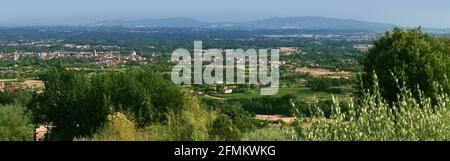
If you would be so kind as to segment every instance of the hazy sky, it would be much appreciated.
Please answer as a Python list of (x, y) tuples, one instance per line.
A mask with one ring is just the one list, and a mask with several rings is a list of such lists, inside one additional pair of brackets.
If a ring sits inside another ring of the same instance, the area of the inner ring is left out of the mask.
[(389, 23), (406, 26), (443, 27), (450, 27), (450, 1), (446, 0), (269, 0), (151, 0), (1, 0), (0, 7), (0, 24), (31, 25), (74, 25), (90, 23), (102, 20), (123, 19), (128, 20), (148, 18), (158, 18), (181, 17), (193, 18), (206, 21), (244, 21), (272, 17), (307, 16), (318, 16), (342, 18), (350, 18), (367, 21)]

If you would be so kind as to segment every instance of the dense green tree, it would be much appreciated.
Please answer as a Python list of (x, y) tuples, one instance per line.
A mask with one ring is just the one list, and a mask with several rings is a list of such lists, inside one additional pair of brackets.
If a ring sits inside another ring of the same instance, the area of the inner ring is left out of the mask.
[(245, 132), (252, 131), (262, 126), (260, 121), (254, 118), (254, 116), (250, 114), (250, 113), (246, 111), (240, 106), (236, 104), (232, 104), (234, 105), (226, 105), (222, 106), (221, 111), (221, 113), (227, 115), (231, 119), (233, 123), (241, 132)]
[[(363, 77), (363, 89), (369, 89), (373, 86), (374, 80), (373, 74), (377, 75), (379, 82), (380, 91), (383, 97), (391, 102), (397, 100), (397, 95), (399, 91), (398, 85), (404, 82), (408, 89), (414, 89), (415, 96), (419, 96), (417, 86), (423, 91), (426, 96), (431, 97), (434, 102), (439, 89), (435, 85), (440, 84), (446, 92), (450, 92), (450, 85), (448, 77), (450, 74), (450, 54), (446, 45), (439, 39), (422, 32), (420, 28), (415, 29), (403, 30), (396, 28), (391, 32), (387, 32), (381, 37), (374, 41), (374, 47), (369, 50), (367, 57), (363, 62), (365, 75)], [(398, 78), (398, 84), (396, 82)]]
[(249, 112), (243, 109), (241, 105), (239, 103), (233, 102), (224, 101), (209, 99), (204, 99), (201, 101), (205, 104), (204, 106), (208, 107), (213, 110), (220, 114), (224, 114), (230, 117), (230, 118), (233, 122), (234, 125), (242, 132), (246, 132), (255, 130), (264, 126), (259, 120), (255, 119), (255, 116), (253, 115)]
[(310, 88), (315, 91), (328, 91), (332, 84), (330, 83), (332, 82), (328, 80), (330, 79), (322, 78), (313, 78), (307, 82), (306, 86)]
[(239, 129), (235, 126), (229, 116), (222, 114), (215, 119), (212, 125), (210, 132), (210, 137), (214, 140), (224, 140), (228, 141), (237, 140), (240, 138), (240, 133)]
[(85, 75), (75, 71), (69, 71), (60, 67), (51, 71), (50, 70), (49, 78), (45, 83), (45, 88), (43, 93), (34, 98), (34, 99), (29, 105), (30, 110), (33, 111), (35, 122), (50, 123), (54, 126), (51, 137), (60, 140), (71, 140), (75, 137), (89, 136), (93, 133), (106, 122), (106, 117), (108, 113), (108, 108), (103, 101), (103, 97), (91, 88), (91, 84), (89, 78)]
[(31, 120), (30, 116), (23, 107), (12, 105), (1, 105), (0, 108), (0, 141), (31, 141), (33, 138), (33, 133), (34, 129)]
[(31, 101), (33, 96), (33, 92), (28, 90), (18, 90), (10, 91), (6, 90), (2, 92), (0, 92), (0, 104), (6, 105), (7, 104), (15, 104), (24, 106), (30, 102), (28, 101)]
[(241, 104), (243, 109), (254, 114), (267, 114), (271, 115), (272, 114), (291, 115), (292, 113), (292, 108), (289, 101), (296, 98), (294, 97), (296, 96), (288, 94), (290, 95), (285, 95), (281, 97), (263, 97), (251, 98), (233, 99), (229, 101), (232, 103), (237, 103)]
[(28, 105), (29, 109), (35, 114), (34, 117), (35, 122), (44, 123), (50, 123), (55, 127), (52, 132), (52, 138), (59, 140), (70, 140), (76, 137), (88, 137), (95, 133), (98, 129), (105, 125), (107, 115), (114, 112), (122, 112), (133, 117), (137, 127), (142, 128), (151, 124), (161, 123), (166, 121), (166, 112), (171, 111), (178, 113), (183, 109), (185, 101), (181, 91), (174, 85), (160, 76), (147, 70), (132, 70), (124, 72), (117, 72), (99, 73), (92, 75), (88, 75), (81, 71), (66, 70), (62, 66), (58, 68), (51, 70), (45, 83), (46, 88), (42, 94), (38, 94)]
[(21, 66), (28, 66), (43, 65), (44, 63), (44, 59), (43, 61), (40, 57), (36, 56), (24, 56), (19, 59), (20, 65)]
[(156, 123), (164, 121), (165, 117), (164, 113), (170, 110), (174, 110), (175, 112), (179, 112), (183, 105), (183, 96), (181, 91), (174, 85), (160, 76), (148, 70), (131, 70), (131, 71), (116, 73), (110, 73), (97, 76), (92, 79), (93, 83), (92, 84), (97, 93), (105, 95), (108, 99), (114, 111), (124, 111), (134, 115), (134, 117), (138, 126), (142, 127), (151, 123)]

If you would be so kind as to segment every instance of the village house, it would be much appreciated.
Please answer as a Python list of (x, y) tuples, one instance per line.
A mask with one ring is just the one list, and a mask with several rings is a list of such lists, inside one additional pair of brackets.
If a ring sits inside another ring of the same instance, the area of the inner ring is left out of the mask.
[(233, 89), (226, 87), (223, 88), (223, 93), (225, 94), (229, 94), (233, 93)]
[(38, 125), (35, 129), (33, 140), (36, 141), (42, 141), (44, 139), (45, 135), (48, 131), (48, 126), (46, 125)]

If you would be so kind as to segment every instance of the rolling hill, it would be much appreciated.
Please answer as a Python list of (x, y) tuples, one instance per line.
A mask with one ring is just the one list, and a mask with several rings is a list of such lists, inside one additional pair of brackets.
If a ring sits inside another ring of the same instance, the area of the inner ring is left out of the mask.
[(184, 28), (188, 27), (211, 28), (224, 28), (255, 29), (322, 29), (345, 30), (361, 30), (378, 31), (392, 28), (395, 25), (361, 21), (350, 19), (344, 19), (320, 17), (275, 17), (256, 21), (240, 22), (207, 22), (199, 21), (194, 19), (186, 18), (151, 19), (133, 20), (128, 21), (120, 20), (101, 21), (88, 25), (91, 26), (114, 26), (137, 27), (169, 27)]

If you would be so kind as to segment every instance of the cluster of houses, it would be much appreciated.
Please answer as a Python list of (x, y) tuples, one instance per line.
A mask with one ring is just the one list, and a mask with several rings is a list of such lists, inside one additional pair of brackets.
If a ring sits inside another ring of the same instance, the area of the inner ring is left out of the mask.
[(0, 60), (11, 60), (18, 61), (20, 57), (27, 56), (38, 56), (43, 59), (46, 60), (62, 57), (66, 57), (85, 58), (92, 60), (95, 64), (110, 65), (115, 65), (129, 62), (136, 61), (142, 64), (147, 64), (146, 58), (136, 54), (133, 50), (129, 55), (124, 55), (117, 51), (105, 51), (99, 52), (95, 51), (89, 52), (65, 52), (61, 51), (53, 52), (43, 52), (37, 53), (25, 52), (3, 53), (0, 54)]
[(120, 64), (134, 61), (138, 62), (142, 64), (147, 64), (147, 60), (146, 58), (136, 54), (137, 53), (133, 51), (128, 55), (123, 56), (118, 53), (108, 52), (99, 54), (94, 51), (94, 56), (92, 57), (94, 61), (95, 64), (110, 65), (116, 65)]
[[(236, 58), (235, 63), (239, 65), (236, 66), (232, 65), (233, 66), (225, 65), (221, 66), (224, 68), (232, 68), (245, 69), (245, 65), (243, 64), (250, 62), (255, 62), (259, 64), (264, 65), (269, 63), (273, 66), (277, 66), (285, 65), (287, 61), (268, 61), (267, 58), (259, 58), (243, 57), (235, 58), (231, 57), (227, 57), (227, 54), (232, 52), (235, 50), (233, 49), (218, 49), (220, 53), (225, 53), (224, 58), (216, 57), (215, 56), (214, 60), (220, 59), (218, 60), (222, 59), (224, 64), (229, 61), (233, 61), (231, 60)], [(180, 60), (176, 60), (172, 62), (176, 64), (182, 63), (187, 64), (191, 62), (203, 62), (208, 63), (213, 61), (213, 59), (201, 56), (199, 57), (195, 57), (194, 55), (194, 58), (190, 57), (184, 58)], [(299, 49), (298, 48), (290, 47), (284, 47), (279, 49), (285, 52), (288, 51), (299, 51)], [(201, 50), (201, 53), (204, 54), (208, 51), (206, 50)], [(216, 65), (216, 67), (221, 67), (220, 65)]]
[(16, 61), (19, 60), (20, 56), (32, 54), (30, 53), (21, 53), (15, 52), (13, 53), (0, 53), (0, 60), (12, 60)]

